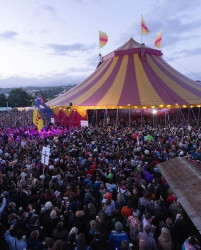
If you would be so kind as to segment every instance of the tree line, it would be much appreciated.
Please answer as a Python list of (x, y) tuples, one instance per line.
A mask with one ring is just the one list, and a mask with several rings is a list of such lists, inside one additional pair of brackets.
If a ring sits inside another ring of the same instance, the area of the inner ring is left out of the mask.
[(17, 89), (12, 89), (9, 93), (8, 99), (2, 92), (0, 95), (0, 107), (13, 107), (11, 108), (18, 107), (27, 107), (32, 106), (32, 103), (34, 99), (33, 97), (21, 88), (15, 88)]
[(21, 88), (17, 88), (13, 89), (9, 92), (9, 95), (6, 99), (6, 97), (2, 92), (0, 95), (0, 107), (13, 107), (11, 108), (20, 107), (29, 107), (34, 105), (34, 101), (35, 99), (38, 95), (39, 93), (43, 98), (45, 102), (46, 102), (54, 98), (58, 95), (64, 91), (68, 90), (73, 87), (75, 86), (73, 85), (68, 85), (70, 86), (62, 87), (53, 87), (46, 90), (39, 90), (34, 93), (34, 95), (31, 95)]

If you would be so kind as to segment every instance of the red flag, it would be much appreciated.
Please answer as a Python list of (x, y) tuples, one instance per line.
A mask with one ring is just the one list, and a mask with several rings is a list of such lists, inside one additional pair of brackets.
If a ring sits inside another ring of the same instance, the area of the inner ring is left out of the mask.
[(150, 32), (146, 25), (144, 18), (143, 18), (141, 14), (141, 33), (142, 35), (146, 35), (150, 33)]
[(160, 31), (157, 35), (155, 42), (155, 46), (159, 48), (161, 48), (162, 40), (162, 32)]
[(99, 30), (99, 44), (100, 48), (104, 47), (107, 42), (108, 42), (108, 38), (107, 34)]

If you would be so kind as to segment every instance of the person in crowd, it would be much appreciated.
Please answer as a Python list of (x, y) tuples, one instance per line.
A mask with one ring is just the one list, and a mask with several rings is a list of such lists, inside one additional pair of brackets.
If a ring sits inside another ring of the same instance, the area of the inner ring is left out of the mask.
[(146, 247), (147, 250), (157, 250), (157, 246), (156, 241), (154, 238), (152, 233), (151, 232), (151, 226), (148, 224), (147, 224), (144, 229), (144, 232), (140, 232), (138, 235), (138, 238), (139, 242), (143, 240), (145, 241)]
[(114, 230), (110, 233), (109, 240), (109, 245), (111, 250), (115, 250), (117, 248), (121, 246), (121, 242), (124, 240), (130, 241), (129, 240), (127, 233), (124, 231), (123, 230), (123, 224), (120, 222), (116, 222), (115, 225), (115, 230)]
[(128, 217), (126, 225), (129, 229), (129, 235), (131, 240), (135, 245), (137, 241), (138, 234), (141, 230), (141, 221), (139, 220), (140, 212), (140, 211), (136, 209), (133, 211), (133, 215)]
[[(39, 250), (43, 249), (43, 245), (41, 241), (40, 242), (38, 238), (39, 236), (39, 232), (37, 230), (33, 230), (30, 236), (30, 237), (27, 242), (27, 250)], [(18, 249), (17, 247), (16, 249)]]
[[(18, 248), (41, 247), (41, 242), (45, 242), (44, 249), (71, 249), (88, 246), (92, 249), (109, 249), (117, 246), (117, 250), (127, 248), (127, 242), (133, 242), (133, 249), (150, 249), (151, 243), (156, 248), (158, 242), (158, 248), (168, 247), (170, 237), (166, 229), (168, 229), (175, 249), (180, 249), (185, 240), (197, 233), (179, 201), (158, 169), (157, 164), (179, 155), (198, 162), (201, 148), (201, 132), (195, 121), (191, 120), (192, 126), (190, 130), (183, 120), (176, 122), (173, 115), (172, 121), (167, 127), (161, 118), (157, 122), (157, 126), (152, 125), (152, 116), (144, 117), (144, 127), (141, 123), (141, 118), (136, 114), (129, 127), (123, 110), (116, 127), (112, 114), (109, 125), (99, 124), (85, 128), (65, 128), (60, 124), (52, 125), (48, 119), (44, 117), (45, 128), (38, 132), (32, 121), (33, 111), (28, 111), (0, 113), (0, 241), (2, 246), (7, 244), (16, 250), (15, 241)], [(51, 152), (48, 165), (44, 167), (40, 160), (43, 146), (49, 147)], [(149, 141), (144, 139), (149, 133), (154, 139)], [(191, 247), (193, 243), (189, 241), (185, 245)], [(128, 235), (122, 230), (128, 227)]]
[(196, 250), (200, 249), (200, 246), (196, 237), (194, 236), (190, 236), (189, 238), (185, 240), (185, 241), (182, 245), (182, 250)]
[(161, 233), (158, 239), (158, 249), (161, 250), (170, 250), (174, 249), (173, 243), (169, 230), (165, 227), (164, 226), (161, 230)]
[(23, 234), (22, 230), (16, 230), (16, 235), (15, 237), (11, 235), (11, 231), (15, 230), (14, 229), (14, 227), (12, 224), (9, 229), (5, 232), (5, 240), (8, 244), (9, 246), (9, 250), (14, 250), (18, 249), (21, 250), (26, 249), (27, 245), (26, 241), (23, 238)]

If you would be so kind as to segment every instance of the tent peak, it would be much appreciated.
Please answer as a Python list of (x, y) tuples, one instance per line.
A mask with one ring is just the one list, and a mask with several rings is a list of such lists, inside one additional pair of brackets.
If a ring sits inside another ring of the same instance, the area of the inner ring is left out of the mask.
[(141, 44), (136, 41), (131, 37), (128, 41), (118, 48), (112, 52), (107, 55), (103, 57), (103, 61), (105, 61), (113, 57), (118, 56), (129, 55), (139, 53), (143, 56), (146, 54), (150, 54), (158, 56), (162, 56), (162, 52), (159, 50), (153, 49), (149, 47), (145, 46), (145, 44), (143, 43)]

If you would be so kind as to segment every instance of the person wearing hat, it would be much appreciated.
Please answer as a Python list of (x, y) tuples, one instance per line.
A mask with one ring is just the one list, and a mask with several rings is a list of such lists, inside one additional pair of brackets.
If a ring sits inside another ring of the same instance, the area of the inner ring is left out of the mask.
[(124, 218), (128, 219), (127, 218), (133, 214), (134, 207), (133, 209), (132, 205), (132, 201), (129, 200), (127, 203), (127, 205), (123, 206), (121, 210), (121, 214)]
[(108, 217), (112, 215), (112, 214), (115, 210), (116, 208), (114, 200), (112, 200), (112, 194), (108, 192), (107, 192), (105, 196), (105, 200), (104, 198), (102, 202), (103, 203), (103, 207), (102, 209), (106, 215), (107, 217), (108, 215)]
[(121, 243), (123, 240), (127, 240), (129, 243), (129, 239), (127, 234), (124, 230), (123, 232), (123, 224), (120, 222), (118, 220), (115, 224), (115, 230), (111, 231), (111, 232), (109, 236), (109, 249), (113, 250), (117, 249), (121, 247)]
[(130, 239), (133, 241), (131, 242), (136, 242), (137, 240), (138, 233), (141, 231), (141, 223), (139, 219), (140, 213), (140, 211), (136, 209), (133, 212), (132, 216), (129, 216), (127, 220), (126, 227), (130, 228), (129, 229), (129, 233)]

